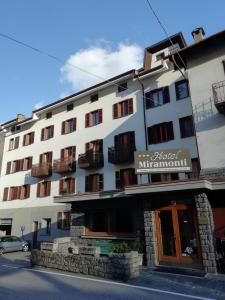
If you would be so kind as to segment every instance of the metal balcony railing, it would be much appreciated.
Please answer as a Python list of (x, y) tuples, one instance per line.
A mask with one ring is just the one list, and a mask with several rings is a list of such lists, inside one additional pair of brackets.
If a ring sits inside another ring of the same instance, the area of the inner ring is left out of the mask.
[(131, 146), (126, 145), (122, 145), (117, 147), (112, 147), (108, 148), (108, 161), (113, 164), (119, 164), (133, 162), (134, 160), (134, 154), (135, 148)]
[(214, 102), (219, 112), (224, 114), (225, 112), (225, 80), (213, 84), (212, 87)]
[(81, 169), (89, 169), (100, 168), (104, 166), (104, 157), (103, 152), (88, 150), (90, 151), (85, 152), (84, 154), (80, 154), (78, 158), (78, 164)]
[(59, 173), (75, 172), (76, 170), (76, 162), (74, 158), (63, 158), (65, 159), (60, 159), (54, 160), (53, 167), (53, 172), (55, 173)]
[(52, 172), (52, 164), (48, 163), (38, 163), (40, 164), (33, 165), (31, 171), (31, 176), (34, 177), (40, 178), (45, 177), (51, 176)]

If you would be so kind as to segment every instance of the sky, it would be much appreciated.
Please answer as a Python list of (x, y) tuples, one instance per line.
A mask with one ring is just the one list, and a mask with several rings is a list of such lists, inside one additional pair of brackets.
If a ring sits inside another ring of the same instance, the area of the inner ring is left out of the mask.
[[(144, 48), (158, 42), (166, 37), (149, 8), (145, 0), (115, 0), (111, 1), (103, 0), (37, 0), (0, 0), (0, 34), (4, 34), (49, 54), (56, 56), (59, 60), (53, 60), (48, 56), (32, 50), (0, 36), (0, 101), (1, 105), (0, 116), (0, 124), (15, 118), (18, 113), (23, 113), (28, 117), (34, 109), (55, 101), (96, 83), (131, 69), (141, 67), (143, 63), (143, 54)], [(207, 36), (225, 29), (225, 0), (191, 0), (187, 1), (175, 0), (150, 0), (151, 3), (170, 35), (182, 31), (188, 44), (193, 42), (191, 32), (195, 27), (204, 27)], [(76, 67), (83, 69), (89, 72), (83, 72)]]

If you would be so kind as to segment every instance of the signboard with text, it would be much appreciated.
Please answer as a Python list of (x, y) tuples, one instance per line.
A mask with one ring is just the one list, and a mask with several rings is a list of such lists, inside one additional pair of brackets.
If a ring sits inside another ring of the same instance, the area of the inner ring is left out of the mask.
[(160, 150), (138, 151), (135, 152), (135, 174), (160, 173), (186, 172), (192, 172), (191, 156), (189, 150), (185, 149), (168, 149), (164, 150)]

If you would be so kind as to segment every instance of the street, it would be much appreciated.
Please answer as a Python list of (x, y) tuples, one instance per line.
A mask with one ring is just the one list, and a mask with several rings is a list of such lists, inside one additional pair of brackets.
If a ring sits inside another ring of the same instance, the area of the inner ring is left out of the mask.
[(103, 300), (112, 299), (151, 299), (158, 300), (167, 299), (165, 300), (198, 299), (206, 300), (215, 299), (224, 299), (224, 294), (215, 294), (200, 288), (194, 289), (167, 280), (157, 278), (157, 275), (152, 277), (148, 283), (140, 280), (135, 280), (128, 283), (115, 282), (93, 277), (89, 277), (76, 274), (59, 272), (55, 270), (40, 268), (31, 268), (29, 261), (29, 253), (10, 253), (0, 257), (0, 300), (14, 300), (15, 298), (19, 300), (28, 300), (69, 299), (94, 299)]

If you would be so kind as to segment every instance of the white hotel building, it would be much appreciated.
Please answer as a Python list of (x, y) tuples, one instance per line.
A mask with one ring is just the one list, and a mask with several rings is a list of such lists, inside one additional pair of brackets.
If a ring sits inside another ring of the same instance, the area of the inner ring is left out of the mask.
[[(201, 199), (200, 193), (205, 189), (205, 181), (199, 178), (200, 164), (188, 81), (171, 61), (171, 54), (186, 47), (183, 35), (179, 33), (171, 37), (173, 44), (167, 39), (145, 49), (144, 66), (137, 71), (132, 70), (34, 111), (29, 119), (20, 114), (13, 120), (1, 125), (1, 135), (5, 135), (2, 159), (0, 194), (0, 234), (22, 235), (36, 247), (39, 241), (50, 241), (57, 237), (70, 235), (78, 243), (102, 246), (102, 253), (109, 251), (113, 243), (124, 241), (131, 245), (136, 244), (145, 254), (146, 262), (149, 266), (173, 264), (187, 266), (208, 272), (215, 272), (215, 258), (207, 259), (215, 249), (203, 249), (204, 242), (199, 232), (203, 225), (208, 223), (212, 215), (198, 215)], [(183, 173), (136, 175), (134, 169), (134, 150), (164, 150), (185, 148), (189, 150), (193, 166), (192, 173)], [(186, 248), (191, 246), (192, 242), (193, 253), (187, 253)], [(183, 73), (187, 79), (187, 73), (181, 65)]]

